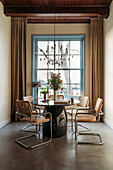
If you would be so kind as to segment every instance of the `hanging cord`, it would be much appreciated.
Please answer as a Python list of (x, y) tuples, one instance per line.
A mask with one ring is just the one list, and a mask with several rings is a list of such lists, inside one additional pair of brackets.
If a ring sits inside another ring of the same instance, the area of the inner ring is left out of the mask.
[[(56, 70), (56, 46), (55, 33), (55, 12), (54, 14), (54, 70)], [(54, 7), (55, 5), (55, 0), (54, 1)]]

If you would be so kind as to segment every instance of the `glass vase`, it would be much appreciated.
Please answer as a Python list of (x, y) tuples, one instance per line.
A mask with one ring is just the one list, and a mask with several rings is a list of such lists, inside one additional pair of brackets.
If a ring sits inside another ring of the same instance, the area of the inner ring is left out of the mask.
[(57, 92), (58, 91), (54, 90), (54, 102), (56, 100), (56, 96)]

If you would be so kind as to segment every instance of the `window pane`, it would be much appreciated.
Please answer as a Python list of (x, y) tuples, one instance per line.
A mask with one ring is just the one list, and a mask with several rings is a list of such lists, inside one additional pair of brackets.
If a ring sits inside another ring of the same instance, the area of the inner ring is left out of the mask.
[(70, 83), (80, 83), (80, 70), (70, 70)]
[(38, 51), (38, 55), (43, 55), (43, 52), (46, 53), (48, 42), (46, 41), (38, 41), (37, 46)]
[(70, 85), (70, 96), (79, 96), (80, 94), (80, 85)]
[(70, 41), (70, 54), (75, 55), (75, 54), (78, 55), (80, 54), (80, 41)]
[(41, 82), (41, 83), (45, 83), (46, 85), (47, 81), (47, 70), (43, 70), (43, 71), (38, 70), (37, 73), (37, 80)]
[(47, 70), (48, 65), (47, 64), (47, 60), (43, 54), (42, 56), (38, 56), (38, 60), (37, 61), (38, 63), (37, 64), (39, 69), (42, 68), (46, 68)]
[(60, 70), (59, 73), (61, 73), (61, 78), (63, 81), (63, 83), (69, 83), (69, 70)]
[(69, 85), (63, 85), (63, 90), (62, 95), (63, 93), (64, 97), (69, 96)]
[(80, 55), (71, 55), (70, 58), (70, 68), (80, 68)]

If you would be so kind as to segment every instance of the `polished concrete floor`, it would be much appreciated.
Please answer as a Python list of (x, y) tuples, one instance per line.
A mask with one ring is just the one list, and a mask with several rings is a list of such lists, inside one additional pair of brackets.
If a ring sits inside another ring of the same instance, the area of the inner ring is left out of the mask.
[[(30, 150), (25, 149), (16, 143), (15, 142), (15, 138), (20, 137), (25, 135), (25, 132), (20, 132), (20, 130), (24, 125), (24, 123), (20, 122), (14, 122), (16, 123), (11, 123), (0, 129), (0, 170), (113, 170), (113, 130), (103, 123), (95, 124), (87, 124), (92, 130), (93, 131), (97, 130), (96, 131), (100, 132), (104, 142), (104, 145), (100, 146), (90, 145), (76, 145), (74, 139), (74, 135), (72, 135), (71, 128), (68, 128), (67, 135), (60, 138), (53, 139), (52, 143), (43, 146)], [(80, 140), (86, 140), (82, 137), (80, 137)], [(97, 141), (95, 137), (91, 139)]]

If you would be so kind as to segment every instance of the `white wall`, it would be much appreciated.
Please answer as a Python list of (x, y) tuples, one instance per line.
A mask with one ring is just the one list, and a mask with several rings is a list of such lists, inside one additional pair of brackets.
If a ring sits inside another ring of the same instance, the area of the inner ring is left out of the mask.
[(104, 86), (105, 86), (104, 91), (104, 96), (105, 94), (104, 101), (104, 106), (105, 118), (105, 122), (113, 128), (113, 3), (112, 1), (110, 8), (110, 14), (109, 18), (104, 20), (104, 38), (105, 42), (104, 40), (105, 48), (105, 70), (104, 75), (105, 73)]
[(10, 17), (6, 17), (3, 13), (3, 6), (0, 1), (0, 127), (4, 126), (4, 125), (10, 121), (11, 105), (11, 21)]
[[(55, 33), (58, 34), (71, 34), (69, 35), (74, 34), (85, 34), (85, 58), (86, 56), (85, 65), (85, 94), (89, 96), (89, 24), (56, 24), (55, 27)], [(48, 34), (54, 34), (54, 24), (28, 24), (27, 27), (27, 95), (31, 95), (31, 85), (32, 67), (32, 34), (37, 34), (41, 35)]]

